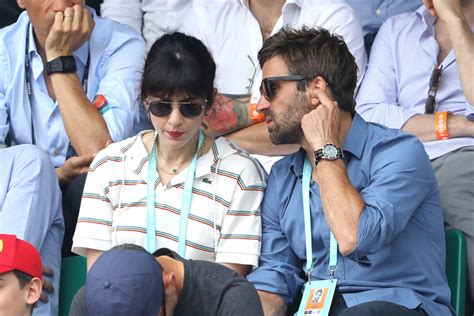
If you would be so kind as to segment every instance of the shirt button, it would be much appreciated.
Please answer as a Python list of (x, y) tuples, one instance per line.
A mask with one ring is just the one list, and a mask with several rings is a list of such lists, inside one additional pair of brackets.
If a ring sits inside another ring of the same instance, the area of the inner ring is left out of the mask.
[(377, 16), (381, 16), (382, 13), (380, 9), (377, 9), (375, 13), (376, 13)]
[(54, 150), (54, 155), (57, 156), (61, 155), (61, 150), (58, 148)]

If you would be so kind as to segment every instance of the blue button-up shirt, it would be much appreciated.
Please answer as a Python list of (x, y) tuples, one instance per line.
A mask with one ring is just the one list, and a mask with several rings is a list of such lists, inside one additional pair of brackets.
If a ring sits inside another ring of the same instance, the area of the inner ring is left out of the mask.
[[(353, 252), (345, 257), (338, 255), (338, 264), (335, 276), (338, 280), (338, 287), (349, 307), (368, 301), (385, 300), (413, 309), (421, 304), (429, 315), (449, 315), (453, 312), (450, 306), (450, 292), (445, 275), (445, 244), (442, 212), (436, 180), (429, 160), (420, 142), (413, 136), (372, 123), (367, 123), (356, 113), (343, 147), (347, 174), (351, 183), (361, 195), (365, 203), (359, 220), (357, 245)], [(257, 289), (278, 294), (288, 304), (292, 304), (305, 282), (303, 270), (307, 260), (306, 255), (301, 181), (305, 151), (301, 150), (276, 163), (272, 168), (262, 204), (262, 248), (259, 266), (248, 278)], [(311, 275), (312, 279), (328, 279), (328, 267), (330, 231), (323, 212), (318, 184), (312, 181), (310, 192), (311, 224), (314, 268)]]
[(363, 34), (364, 36), (369, 33), (376, 33), (386, 19), (392, 16), (406, 12), (413, 12), (421, 5), (422, 1), (420, 0), (345, 0), (356, 12), (360, 20), (363, 30)]
[[(431, 16), (424, 6), (413, 13), (404, 14), (391, 18), (382, 26), (372, 47), (370, 60), (356, 99), (356, 110), (368, 121), (380, 123), (392, 128), (401, 128), (412, 116), (425, 113), (425, 105), (428, 94), (430, 77), (434, 68), (438, 63), (439, 46), (435, 37), (435, 23), (438, 18)], [(455, 57), (455, 53), (452, 49), (442, 62), (444, 69), (441, 75), (436, 96), (436, 111), (448, 111), (458, 115), (471, 116), (474, 120), (474, 106), (468, 103), (463, 93), (458, 68)], [(440, 140), (423, 143), (431, 160), (462, 147), (474, 146), (474, 137), (459, 137), (445, 140)]]
[[(43, 63), (37, 50), (30, 21), (26, 12), (23, 12), (16, 23), (0, 30), (0, 143), (4, 143), (8, 132), (15, 144), (32, 144), (32, 129), (31, 118), (32, 112), (36, 143), (39, 147), (48, 152), (55, 166), (61, 166), (65, 160), (69, 143), (57, 102), (50, 98), (44, 79)], [(104, 95), (109, 105), (102, 109), (102, 114), (114, 142), (132, 135), (134, 126), (138, 125), (139, 119), (138, 97), (140, 77), (146, 53), (146, 46), (141, 36), (129, 28), (109, 20), (102, 19), (94, 15), (95, 25), (90, 40), (74, 52), (77, 66), (77, 77), (82, 79), (89, 51), (90, 51), (90, 65), (87, 95), (90, 101), (98, 94)], [(28, 54), (30, 59), (32, 92), (32, 105), (30, 103), (26, 88), (25, 65), (25, 54), (26, 36), (29, 31), (29, 49)]]

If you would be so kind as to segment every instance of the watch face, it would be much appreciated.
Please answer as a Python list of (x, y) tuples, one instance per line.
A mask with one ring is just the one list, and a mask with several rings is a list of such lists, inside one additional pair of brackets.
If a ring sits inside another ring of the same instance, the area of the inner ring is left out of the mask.
[(334, 159), (338, 158), (338, 152), (337, 148), (333, 145), (325, 145), (322, 149), (323, 156), (328, 159)]

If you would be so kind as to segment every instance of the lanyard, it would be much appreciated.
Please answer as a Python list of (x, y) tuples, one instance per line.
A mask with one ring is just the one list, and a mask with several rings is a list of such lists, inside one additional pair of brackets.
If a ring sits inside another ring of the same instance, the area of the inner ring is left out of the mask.
[[(157, 166), (157, 133), (155, 130), (154, 137), (154, 143), (150, 155), (147, 177), (147, 245), (148, 251), (152, 253), (157, 249), (156, 244), (156, 224), (155, 201), (156, 192), (155, 187), (155, 183), (158, 177), (156, 166)], [(201, 129), (199, 131), (198, 148), (190, 164), (187, 169), (183, 195), (180, 213), (180, 220), (178, 240), (178, 254), (184, 258), (186, 250), (186, 242), (188, 218), (192, 199), (192, 192), (196, 166), (199, 152), (204, 140), (204, 134)]]
[[(309, 195), (310, 187), (310, 181), (312, 173), (312, 166), (310, 162), (305, 155), (305, 159), (303, 169), (302, 188), (302, 192), (304, 215), (305, 242), (306, 244), (306, 267), (305, 269), (309, 280), (310, 280), (313, 267), (312, 236), (311, 226), (310, 203)], [(330, 246), (329, 267), (328, 265), (329, 273), (329, 278), (332, 279), (335, 271), (337, 267), (337, 241), (331, 231), (330, 234)]]
[[(29, 54), (29, 40), (30, 38), (29, 33), (30, 23), (28, 23), (26, 36), (25, 51), (25, 68), (26, 86), (31, 112), (31, 120), (32, 140), (32, 144), (36, 146), (36, 141), (34, 125), (33, 120), (33, 103), (32, 98), (31, 75), (31, 70)], [(86, 64), (84, 70), (82, 79), (82, 83), (83, 91), (87, 97), (88, 84), (88, 80), (90, 61), (90, 50), (89, 50)], [(75, 151), (69, 142), (67, 158), (75, 155)]]

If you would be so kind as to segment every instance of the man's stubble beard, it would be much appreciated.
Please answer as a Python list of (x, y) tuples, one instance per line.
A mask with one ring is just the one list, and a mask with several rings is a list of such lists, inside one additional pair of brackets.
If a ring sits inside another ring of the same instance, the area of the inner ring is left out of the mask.
[[(286, 109), (283, 113), (282, 117), (278, 118), (278, 122), (273, 119), (273, 127), (269, 127), (268, 129), (271, 142), (276, 145), (291, 144), (299, 144), (305, 136), (301, 127), (301, 120), (303, 116), (311, 111), (312, 109), (305, 98), (304, 94), (298, 91), (292, 100), (286, 103)], [(271, 110), (268, 110), (266, 114), (270, 116), (270, 118), (275, 119), (275, 118)]]

